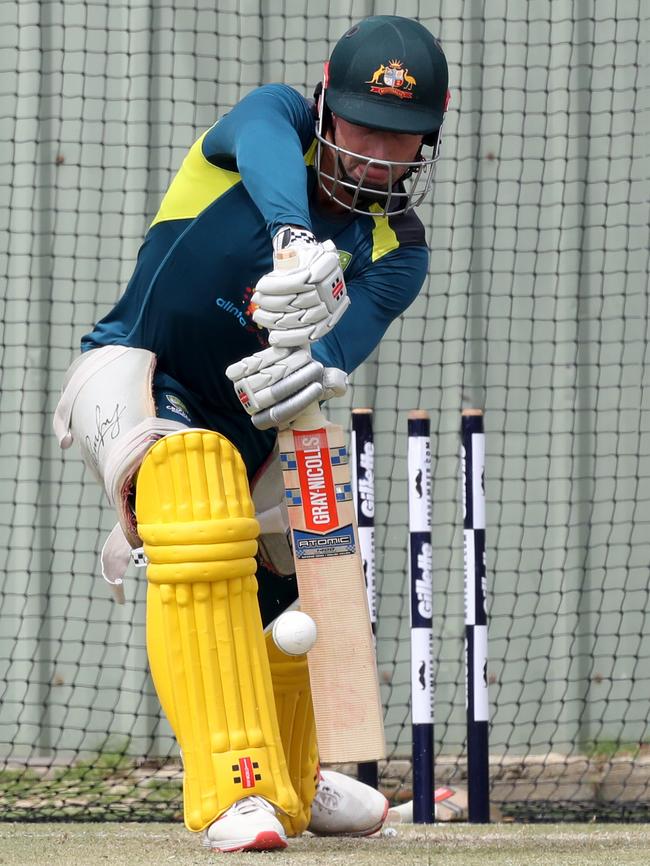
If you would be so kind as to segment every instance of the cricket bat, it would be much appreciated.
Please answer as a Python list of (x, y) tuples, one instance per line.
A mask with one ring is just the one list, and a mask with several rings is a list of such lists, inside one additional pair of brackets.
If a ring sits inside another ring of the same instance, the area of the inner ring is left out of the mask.
[[(286, 430), (279, 433), (279, 445), (301, 609), (312, 617), (317, 627), (317, 640), (307, 655), (320, 759), (324, 763), (362, 762), (383, 759), (386, 753), (382, 708), (377, 673), (376, 658), (354, 510), (347, 438), (342, 428), (327, 421), (321, 412), (318, 403), (313, 403)], [(294, 253), (280, 250), (276, 255), (276, 267), (291, 267)]]

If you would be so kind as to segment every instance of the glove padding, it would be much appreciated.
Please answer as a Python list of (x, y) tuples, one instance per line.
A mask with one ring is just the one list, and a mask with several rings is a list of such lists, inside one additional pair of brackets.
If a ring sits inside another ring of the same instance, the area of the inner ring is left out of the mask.
[(327, 368), (312, 358), (308, 348), (285, 348), (272, 346), (229, 366), (226, 370), (226, 376), (232, 381), (241, 404), (252, 417), (252, 422), (257, 429), (264, 430), (272, 427), (285, 428), (301, 414), (312, 403), (344, 395), (347, 389), (347, 377), (344, 371), (337, 368)]
[(275, 238), (282, 236), (285, 242), (281, 249), (295, 251), (297, 259), (295, 268), (289, 269), (276, 269), (259, 280), (251, 301), (258, 307), (252, 316), (257, 325), (269, 329), (269, 342), (271, 346), (290, 347), (303, 346), (322, 337), (336, 325), (349, 305), (349, 301), (336, 247), (330, 239), (320, 245), (308, 231), (285, 228)]

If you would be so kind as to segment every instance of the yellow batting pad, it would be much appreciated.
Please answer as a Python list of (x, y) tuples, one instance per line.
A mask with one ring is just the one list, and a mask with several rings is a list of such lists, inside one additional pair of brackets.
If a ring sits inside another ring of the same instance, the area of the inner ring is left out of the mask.
[(283, 753), (258, 602), (255, 558), (258, 530), (244, 464), (231, 442), (211, 431), (185, 431), (162, 438), (148, 451), (137, 477), (136, 510), (138, 529), (148, 559), (147, 646), (153, 679), (164, 710), (174, 731), (183, 755), (185, 823), (190, 830), (201, 831), (240, 798), (259, 794), (291, 816), (300, 812), (299, 800), (292, 786)]
[(281, 737), (293, 787), (298, 793), (302, 805), (297, 816), (279, 816), (289, 836), (300, 835), (308, 826), (311, 816), (311, 807), (318, 781), (318, 752), (315, 721), (312, 703), (307, 660), (306, 655), (292, 657), (281, 652), (274, 644), (270, 632), (267, 636), (267, 647)]

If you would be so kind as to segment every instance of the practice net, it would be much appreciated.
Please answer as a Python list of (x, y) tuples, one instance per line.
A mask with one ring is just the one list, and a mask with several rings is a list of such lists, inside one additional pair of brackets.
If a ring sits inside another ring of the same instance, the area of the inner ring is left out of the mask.
[(379, 598), (378, 649), (390, 759), (380, 767), (382, 786), (395, 802), (410, 798), (409, 642), (406, 561), (406, 413), (416, 407), (431, 412), (433, 431), (433, 538), (437, 781), (466, 787), (462, 526), (459, 501), (458, 432), (462, 406), (484, 406), (487, 440), (489, 644), (491, 795), (504, 815), (532, 819), (650, 819), (650, 427), (648, 317), (648, 72), (641, 54), (648, 35), (648, 7), (642, 0), (586, 0), (581, 4), (466, 0), (387, 3), (289, 0), (275, 3), (198, 0), (53, 0), (41, 3), (6, 0), (0, 10), (2, 141), (3, 210), (0, 267), (5, 285), (2, 308), (0, 707), (0, 819), (170, 819), (181, 811), (179, 756), (148, 676), (144, 636), (144, 579), (132, 572), (126, 583), (126, 606), (116, 606), (98, 574), (98, 552), (115, 518), (74, 452), (61, 456), (50, 427), (63, 373), (78, 351), (79, 338), (114, 303), (129, 278), (143, 233), (184, 154), (195, 138), (253, 86), (283, 80), (310, 96), (331, 46), (353, 21), (376, 12), (417, 17), (441, 39), (450, 64), (451, 101), (432, 202), (420, 208), (431, 243), (430, 276), (424, 291), (354, 378), (349, 400), (332, 406), (332, 418), (348, 425), (351, 406), (375, 408)]

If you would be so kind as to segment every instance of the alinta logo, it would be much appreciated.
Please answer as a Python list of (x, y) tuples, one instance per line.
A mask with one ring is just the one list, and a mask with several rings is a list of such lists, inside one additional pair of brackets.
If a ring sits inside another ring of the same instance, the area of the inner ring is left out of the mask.
[(216, 305), (226, 313), (232, 315), (238, 322), (241, 327), (253, 332), (262, 330), (254, 323), (252, 316), (258, 306), (251, 301), (254, 290), (252, 287), (247, 287), (244, 291), (241, 303), (239, 305), (222, 297), (216, 298)]

